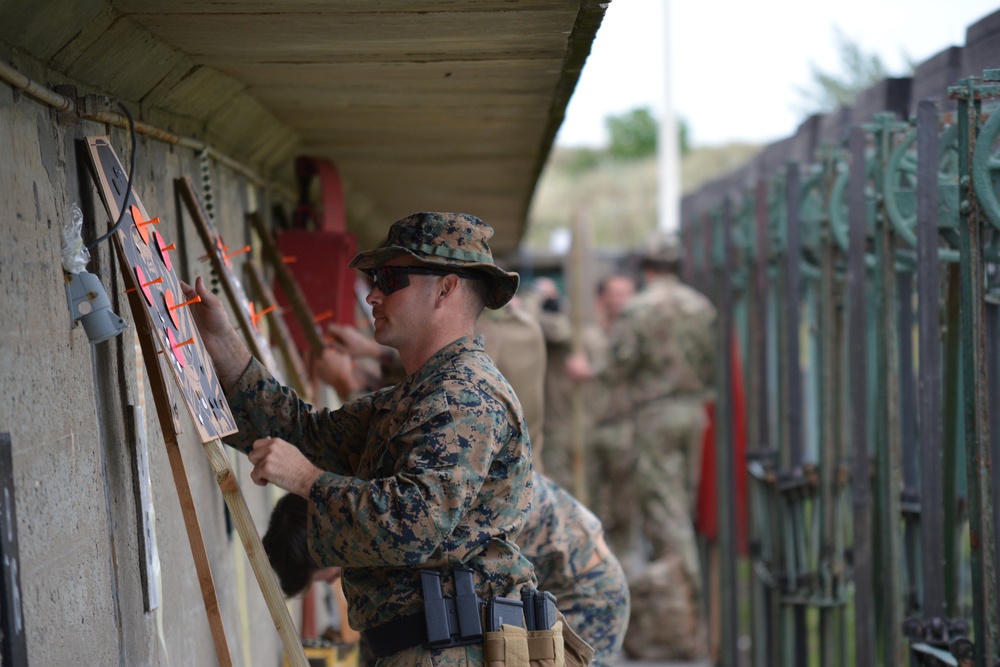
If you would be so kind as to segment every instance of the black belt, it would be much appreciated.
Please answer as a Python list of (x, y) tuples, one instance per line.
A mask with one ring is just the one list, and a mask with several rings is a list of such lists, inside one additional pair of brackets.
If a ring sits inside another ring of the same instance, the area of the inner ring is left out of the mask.
[[(412, 615), (397, 618), (362, 632), (363, 636), (368, 643), (374, 657), (381, 658), (415, 646), (424, 645), (428, 643), (425, 615), (422, 611)], [(463, 640), (457, 638), (448, 647), (472, 645), (483, 642), (482, 634), (477, 637)]]

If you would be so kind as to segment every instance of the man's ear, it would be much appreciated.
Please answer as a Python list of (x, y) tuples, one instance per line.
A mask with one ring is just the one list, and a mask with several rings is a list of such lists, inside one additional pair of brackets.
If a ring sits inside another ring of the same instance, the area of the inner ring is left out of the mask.
[(439, 284), (439, 291), (438, 298), (439, 300), (454, 294), (459, 289), (460, 281), (459, 277), (454, 274), (449, 274), (442, 277)]

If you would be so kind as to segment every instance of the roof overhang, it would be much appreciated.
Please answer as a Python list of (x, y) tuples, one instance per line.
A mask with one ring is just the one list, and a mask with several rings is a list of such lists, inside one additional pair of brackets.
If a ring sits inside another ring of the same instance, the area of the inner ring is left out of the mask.
[(349, 225), (360, 234), (362, 245), (376, 244), (390, 221), (420, 210), (452, 210), (476, 214), (497, 228), (494, 249), (499, 255), (513, 250), (521, 238), (532, 194), (608, 3), (573, 0), (527, 0), (520, 2), (489, 0), (368, 0), (260, 2), (237, 0), (54, 0), (46, 3), (5, 3), (0, 38), (71, 78), (140, 107), (143, 118), (155, 119), (158, 112), (191, 119), (207, 143), (258, 169), (263, 175), (291, 182), (293, 157), (303, 154), (326, 158), (337, 164), (347, 192)]

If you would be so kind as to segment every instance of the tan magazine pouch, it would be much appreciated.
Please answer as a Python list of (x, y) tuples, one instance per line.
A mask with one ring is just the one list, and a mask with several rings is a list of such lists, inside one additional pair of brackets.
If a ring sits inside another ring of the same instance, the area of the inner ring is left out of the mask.
[(501, 631), (485, 632), (484, 649), (485, 667), (529, 667), (528, 640), (528, 632), (522, 628), (505, 624), (501, 626)]
[(563, 631), (563, 623), (557, 621), (549, 630), (535, 631), (528, 631), (527, 636), (528, 650), (531, 667), (566, 667)]
[(588, 667), (594, 658), (594, 649), (575, 633), (560, 613), (557, 622), (548, 630), (528, 632), (518, 626), (502, 625), (500, 631), (485, 633), (484, 654), (486, 667)]
[(553, 627), (553, 629), (562, 625), (563, 629), (563, 640), (565, 656), (565, 667), (587, 667), (593, 661), (595, 654), (595, 650), (579, 636), (565, 620), (564, 616), (560, 613), (557, 614), (558, 621)]

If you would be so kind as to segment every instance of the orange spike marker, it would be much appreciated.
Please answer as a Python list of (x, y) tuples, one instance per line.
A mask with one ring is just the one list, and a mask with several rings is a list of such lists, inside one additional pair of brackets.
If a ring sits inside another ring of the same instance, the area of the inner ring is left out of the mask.
[(175, 310), (185, 306), (200, 302), (202, 300), (200, 296), (195, 296), (195, 297), (185, 302), (179, 304), (175, 304), (169, 307), (170, 310)]
[(157, 217), (147, 220), (145, 219), (142, 213), (134, 203), (130, 208), (135, 226), (145, 244), (149, 245), (149, 236), (148, 225), (159, 224), (161, 220)]
[(149, 281), (148, 282), (141, 267), (135, 266), (134, 270), (139, 288), (142, 292), (149, 306), (154, 306), (154, 301), (150, 286), (154, 284), (159, 284), (163, 282), (163, 278), (162, 277)]
[(282, 262), (286, 264), (294, 263), (298, 260), (296, 256), (285, 256), (283, 257), (282, 258)]
[(172, 352), (175, 358), (181, 367), (186, 366), (186, 359), (182, 347), (194, 343), (195, 341), (194, 336), (185, 341), (178, 343), (173, 333), (173, 330), (168, 328), (167, 331), (167, 337)]
[(155, 230), (154, 235), (161, 259), (166, 267), (168, 271), (172, 271), (172, 265), (168, 252), (176, 249), (176, 243), (172, 243), (167, 245), (161, 234)]
[(314, 318), (314, 322), (317, 323), (330, 318), (333, 317), (334, 313), (331, 309), (315, 316)]
[(250, 245), (247, 245), (242, 248), (238, 250), (232, 252), (228, 252), (223, 256), (228, 259), (239, 254), (245, 253), (250, 251), (251, 247)]
[(259, 320), (265, 315), (276, 310), (277, 306), (273, 305), (270, 306), (261, 311), (257, 312), (254, 303), (250, 301), (248, 308), (252, 324), (256, 330), (257, 329)]

